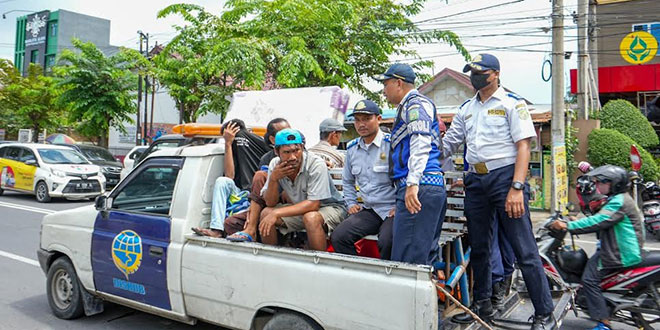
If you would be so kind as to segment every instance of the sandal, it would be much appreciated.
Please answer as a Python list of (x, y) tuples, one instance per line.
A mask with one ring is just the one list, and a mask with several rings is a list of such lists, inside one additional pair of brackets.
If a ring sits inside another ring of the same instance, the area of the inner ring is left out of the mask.
[(249, 234), (245, 232), (241, 231), (239, 231), (227, 237), (226, 239), (233, 242), (252, 242), (254, 241), (253, 237)]

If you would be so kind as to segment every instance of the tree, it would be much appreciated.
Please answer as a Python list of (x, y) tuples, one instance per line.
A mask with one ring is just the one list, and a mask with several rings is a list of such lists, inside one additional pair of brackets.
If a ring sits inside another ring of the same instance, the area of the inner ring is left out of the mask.
[(54, 130), (62, 125), (64, 117), (64, 109), (56, 102), (58, 92), (53, 78), (44, 75), (42, 66), (30, 64), (25, 77), (21, 76), (20, 72), (8, 60), (0, 60), (0, 113), (2, 126), (14, 131), (20, 128), (27, 127), (33, 130), (33, 142), (37, 142), (39, 132), (43, 129)]
[(137, 77), (134, 71), (139, 70), (148, 70), (150, 65), (146, 59), (136, 51), (123, 48), (117, 53), (106, 57), (94, 44), (73, 38), (72, 43), (78, 52), (63, 50), (58, 61), (59, 65), (53, 70), (58, 80), (58, 86), (63, 90), (58, 99), (59, 104), (68, 108), (69, 112), (68, 120), (74, 124), (77, 132), (86, 137), (96, 139), (101, 146), (107, 146), (109, 128), (113, 127), (125, 133), (124, 123), (133, 123), (131, 115), (136, 113)]
[[(216, 86), (212, 90), (198, 89), (200, 93), (193, 97), (182, 98), (195, 108), (195, 101), (203, 111), (221, 113), (226, 111), (227, 102), (218, 102), (211, 106), (212, 92), (224, 99), (238, 89), (261, 88), (270, 76), (275, 86), (290, 87), (324, 86), (335, 85), (347, 87), (375, 100), (381, 96), (369, 90), (365, 85), (373, 75), (384, 72), (393, 56), (405, 57), (414, 61), (413, 66), (419, 71), (432, 65), (431, 61), (422, 61), (416, 51), (407, 48), (410, 44), (443, 42), (451, 45), (467, 59), (469, 55), (457, 36), (450, 31), (436, 30), (422, 31), (408, 18), (423, 10), (424, 0), (413, 0), (404, 5), (392, 0), (229, 0), (226, 4), (227, 10), (220, 16), (214, 16), (198, 6), (178, 4), (169, 6), (160, 12), (159, 17), (175, 14), (181, 15), (190, 24), (179, 28), (179, 35), (167, 46), (165, 55), (170, 59), (180, 55), (179, 66), (157, 66), (170, 72), (170, 77), (177, 73), (180, 79), (186, 78), (189, 86)], [(184, 85), (174, 85), (161, 78), (161, 82), (172, 90)], [(428, 75), (422, 75), (421, 80), (428, 79)]]
[(650, 153), (643, 148), (631, 138), (616, 130), (603, 128), (604, 129), (596, 129), (591, 132), (588, 137), (588, 143), (587, 158), (594, 167), (609, 164), (616, 165), (631, 170), (631, 162), (629, 157), (631, 145), (636, 145), (640, 153), (642, 160), (642, 166), (639, 173), (643, 176), (644, 180), (656, 181), (660, 176), (660, 170)]

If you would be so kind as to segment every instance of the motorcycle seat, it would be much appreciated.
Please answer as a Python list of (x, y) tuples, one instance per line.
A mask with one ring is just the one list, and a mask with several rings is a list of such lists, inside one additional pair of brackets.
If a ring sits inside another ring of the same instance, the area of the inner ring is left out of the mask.
[(635, 268), (642, 267), (655, 266), (660, 265), (660, 251), (650, 251), (644, 250), (642, 254), (642, 262), (634, 266)]

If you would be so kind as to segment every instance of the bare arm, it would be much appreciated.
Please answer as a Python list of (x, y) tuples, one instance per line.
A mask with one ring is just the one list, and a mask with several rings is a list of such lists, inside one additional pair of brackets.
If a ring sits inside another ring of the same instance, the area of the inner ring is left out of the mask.
[(231, 179), (235, 179), (235, 171), (233, 154), (232, 145), (235, 137), (239, 130), (238, 126), (233, 123), (229, 123), (224, 130), (223, 135), (225, 142), (224, 172), (225, 172), (224, 176)]
[(516, 181), (524, 182), (526, 178), (529, 166), (530, 154), (530, 142), (531, 138), (528, 138), (521, 140), (516, 143), (517, 153), (513, 180)]
[(302, 215), (308, 212), (315, 211), (319, 210), (321, 204), (319, 200), (305, 200), (296, 204), (284, 207), (278, 208), (275, 211), (278, 217), (282, 217), (295, 216)]

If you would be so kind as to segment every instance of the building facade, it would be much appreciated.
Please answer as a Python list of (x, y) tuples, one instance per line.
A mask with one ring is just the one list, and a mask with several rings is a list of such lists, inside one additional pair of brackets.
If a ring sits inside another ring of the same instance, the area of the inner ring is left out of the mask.
[(107, 54), (115, 53), (119, 48), (110, 45), (110, 21), (105, 19), (63, 10), (51, 11), (45, 10), (16, 18), (16, 27), (14, 62), (15, 66), (25, 73), (30, 63), (40, 64), (46, 71), (55, 65), (57, 57), (62, 50), (73, 48), (72, 39), (77, 38), (86, 42), (92, 42), (102, 51)]
[[(660, 19), (657, 0), (596, 0), (595, 13), (591, 19), (590, 29), (594, 37), (588, 41), (598, 45), (589, 54), (593, 67), (597, 69), (598, 91), (601, 104), (613, 99), (627, 99), (644, 111), (645, 104), (660, 93), (660, 56), (658, 56), (658, 43), (660, 43)], [(577, 70), (571, 70), (571, 93), (577, 93)]]

